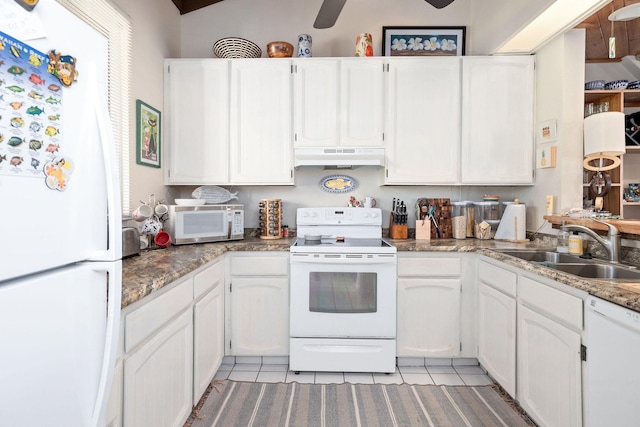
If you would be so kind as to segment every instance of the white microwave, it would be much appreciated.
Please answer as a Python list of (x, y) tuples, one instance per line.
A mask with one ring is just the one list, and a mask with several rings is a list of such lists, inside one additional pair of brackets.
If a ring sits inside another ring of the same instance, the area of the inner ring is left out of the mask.
[(192, 206), (170, 205), (168, 213), (169, 218), (165, 223), (165, 231), (170, 234), (173, 244), (184, 244), (239, 240), (244, 238), (244, 212), (243, 205), (210, 205)]

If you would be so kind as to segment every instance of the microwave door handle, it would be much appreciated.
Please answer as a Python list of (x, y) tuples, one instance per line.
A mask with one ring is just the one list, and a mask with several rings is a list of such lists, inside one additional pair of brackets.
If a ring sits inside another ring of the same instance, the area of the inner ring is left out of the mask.
[(227, 240), (230, 240), (232, 236), (232, 231), (233, 217), (228, 209), (227, 214), (228, 221)]

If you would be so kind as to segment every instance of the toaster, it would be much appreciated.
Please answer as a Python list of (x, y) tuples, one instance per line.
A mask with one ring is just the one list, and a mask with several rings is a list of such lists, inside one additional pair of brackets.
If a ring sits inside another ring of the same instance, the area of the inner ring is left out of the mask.
[(140, 238), (138, 229), (134, 227), (122, 227), (122, 258), (140, 254)]

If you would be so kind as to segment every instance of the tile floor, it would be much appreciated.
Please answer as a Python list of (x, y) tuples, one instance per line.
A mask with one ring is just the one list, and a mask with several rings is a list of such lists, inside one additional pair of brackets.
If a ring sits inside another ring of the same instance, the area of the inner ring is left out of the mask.
[(324, 384), (335, 383), (374, 384), (399, 384), (403, 383), (421, 385), (461, 385), (476, 386), (492, 384), (492, 380), (487, 376), (485, 371), (478, 365), (456, 365), (398, 366), (393, 374), (334, 372), (301, 372), (297, 376), (293, 371), (289, 371), (288, 363), (266, 363), (257, 358), (256, 363), (239, 363), (232, 361), (224, 360), (214, 379), (226, 379), (238, 381), (276, 383), (281, 382), (290, 382)]

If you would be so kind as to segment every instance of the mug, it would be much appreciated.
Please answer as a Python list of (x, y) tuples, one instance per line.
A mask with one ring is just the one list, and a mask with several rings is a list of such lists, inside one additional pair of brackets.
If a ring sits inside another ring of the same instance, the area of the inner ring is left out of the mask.
[(153, 208), (150, 206), (146, 204), (141, 204), (137, 209), (136, 208), (132, 214), (132, 218), (136, 221), (138, 222), (142, 222), (149, 218), (154, 212)]
[(142, 233), (150, 235), (155, 235), (162, 229), (162, 225), (158, 218), (154, 214), (152, 217), (148, 218), (143, 222), (142, 229)]
[(164, 204), (160, 203), (155, 206), (155, 214), (159, 216), (160, 217), (168, 212), (168, 206)]
[(375, 207), (377, 202), (375, 198), (367, 196), (367, 197), (364, 198), (364, 207), (367, 208), (371, 208)]
[(171, 243), (171, 239), (170, 235), (166, 232), (162, 230), (161, 230), (155, 235), (154, 240), (155, 244), (156, 243), (158, 247), (163, 248), (164, 248), (168, 247)]

